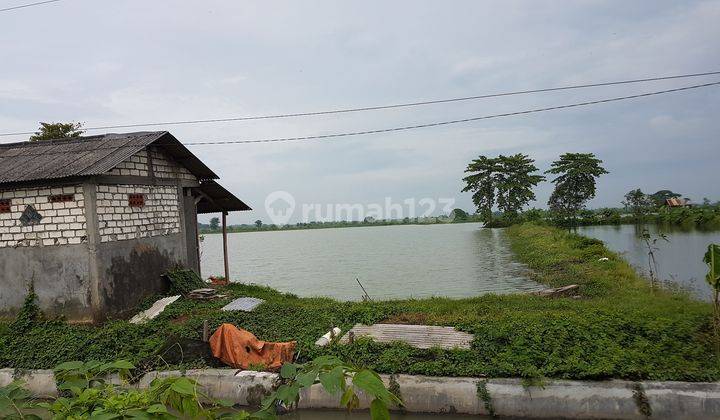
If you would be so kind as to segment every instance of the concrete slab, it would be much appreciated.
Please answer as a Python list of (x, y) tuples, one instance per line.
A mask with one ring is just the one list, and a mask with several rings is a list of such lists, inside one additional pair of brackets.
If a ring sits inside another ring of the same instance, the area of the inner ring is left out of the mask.
[[(520, 378), (496, 379), (456, 378), (404, 375), (395, 375), (392, 381), (389, 375), (379, 375), (387, 387), (395, 383), (409, 413), (420, 413), (488, 415), (483, 402), (477, 395), (478, 384), (483, 381), (497, 416), (532, 419), (645, 419), (633, 397), (633, 391), (639, 383), (648, 397), (653, 419), (682, 420), (707, 420), (720, 418), (720, 383), (699, 382), (695, 383), (683, 382), (573, 381), (548, 379), (542, 387), (526, 386)], [(263, 397), (273, 390), (279, 379), (276, 373), (248, 371), (238, 371), (234, 369), (204, 369), (200, 370), (153, 372), (146, 373), (133, 387), (147, 388), (153, 379), (184, 375), (194, 379), (203, 387), (203, 392), (213, 398), (228, 400), (243, 406), (259, 404)], [(17, 371), (13, 369), (0, 369), (0, 386), (4, 386), (16, 379), (22, 380), (28, 390), (38, 397), (54, 396), (58, 394), (53, 374), (51, 370)], [(340, 409), (339, 395), (330, 395), (318, 384), (300, 391), (300, 408)], [(366, 409), (371, 402), (365, 394), (359, 393), (361, 409)]]
[[(478, 385), (483, 382), (495, 412), (499, 416), (533, 419), (645, 419), (632, 395), (639, 383), (643, 387), (652, 411), (652, 419), (683, 420), (707, 420), (720, 418), (720, 383), (654, 382), (634, 382), (618, 380), (592, 381), (546, 380), (542, 387), (528, 386), (520, 378), (484, 379), (464, 377), (436, 377), (405, 375), (394, 376), (380, 375), (386, 387), (395, 382), (408, 413), (420, 413), (488, 415), (484, 401), (477, 396)], [(227, 400), (243, 406), (257, 404), (274, 389), (279, 379), (277, 374), (272, 373), (229, 369), (206, 369), (202, 370), (148, 372), (132, 387), (145, 389), (153, 379), (185, 375), (194, 379), (203, 387), (203, 392), (213, 398)], [(30, 370), (0, 369), (0, 387), (16, 379), (23, 381), (27, 389), (40, 398), (58, 395), (53, 371), (48, 370)], [(339, 395), (329, 395), (319, 383), (301, 391), (299, 408), (340, 409)], [(361, 410), (369, 408), (370, 400), (362, 391), (358, 396)]]
[(180, 298), (180, 295), (176, 295), (160, 299), (153, 304), (150, 308), (135, 315), (129, 322), (135, 324), (141, 324), (153, 319), (163, 312), (166, 307)]
[(244, 311), (249, 312), (253, 311), (256, 307), (265, 302), (263, 299), (256, 298), (252, 297), (242, 297), (234, 300), (222, 308), (222, 311)]
[(369, 337), (378, 342), (387, 343), (400, 341), (421, 349), (427, 349), (437, 347), (445, 349), (451, 349), (455, 348), (464, 349), (470, 349), (471, 343), (473, 339), (473, 335), (458, 331), (453, 327), (418, 325), (392, 324), (375, 324), (368, 326), (360, 324), (356, 324), (350, 331), (341, 338), (340, 343), (347, 344), (349, 340), (350, 333), (353, 333), (355, 338), (364, 337)]

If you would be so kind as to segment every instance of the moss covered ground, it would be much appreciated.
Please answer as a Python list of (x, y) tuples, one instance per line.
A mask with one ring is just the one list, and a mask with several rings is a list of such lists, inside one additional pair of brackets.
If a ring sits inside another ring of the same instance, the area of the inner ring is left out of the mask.
[[(300, 298), (256, 285), (233, 284), (222, 289), (229, 298), (210, 302), (182, 300), (172, 304), (156, 319), (144, 325), (133, 325), (121, 320), (111, 321), (97, 327), (69, 325), (59, 320), (39, 321), (20, 335), (0, 323), (0, 366), (23, 368), (50, 368), (66, 360), (110, 360), (127, 359), (136, 363), (158, 359), (157, 352), (170, 336), (199, 339), (204, 319), (214, 328), (226, 321), (251, 331), (264, 340), (277, 341), (298, 340), (301, 361), (326, 353), (336, 354), (348, 362), (369, 367), (383, 373), (404, 373), (443, 376), (539, 377), (587, 379), (613, 378), (704, 381), (720, 379), (720, 360), (714, 352), (710, 304), (696, 301), (681, 293), (650, 289), (648, 283), (617, 255), (607, 250), (600, 242), (571, 234), (555, 228), (526, 224), (507, 228), (515, 257), (533, 269), (535, 280), (553, 287), (579, 283), (579, 298), (546, 298), (527, 295), (490, 295), (465, 299), (440, 298), (375, 302), (340, 302), (324, 298)], [(414, 349), (402, 344), (380, 344), (358, 339), (353, 345), (316, 348), (313, 342), (335, 324), (345, 330), (357, 323), (388, 322), (454, 326), (475, 335), (471, 350)], [(230, 299), (239, 296), (255, 296), (268, 301), (251, 313), (218, 311)], [(181, 367), (200, 367), (212, 362), (189, 356), (181, 361)]]

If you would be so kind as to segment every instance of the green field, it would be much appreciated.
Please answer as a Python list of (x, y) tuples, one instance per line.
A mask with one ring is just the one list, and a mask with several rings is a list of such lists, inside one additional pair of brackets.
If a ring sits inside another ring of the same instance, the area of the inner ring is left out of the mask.
[[(213, 302), (179, 301), (169, 306), (161, 316), (145, 325), (132, 325), (125, 321), (111, 321), (100, 327), (72, 326), (57, 320), (35, 323), (21, 333), (0, 325), (0, 366), (23, 368), (51, 368), (60, 362), (71, 360), (109, 360), (124, 359), (149, 366), (167, 367), (156, 354), (170, 336), (199, 339), (203, 320), (208, 319), (212, 327), (229, 322), (251, 331), (264, 340), (297, 340), (302, 361), (327, 352), (335, 354), (347, 361), (372, 368), (382, 373), (403, 373), (432, 375), (549, 378), (611, 378), (704, 381), (720, 379), (720, 360), (714, 352), (710, 304), (695, 301), (684, 294), (652, 289), (628, 264), (597, 241), (573, 235), (555, 228), (525, 224), (507, 229), (516, 257), (535, 270), (535, 280), (553, 287), (570, 284), (580, 284), (580, 298), (545, 298), (526, 295), (486, 296), (458, 300), (441, 298), (379, 302), (340, 302), (323, 298), (300, 298), (258, 286), (236, 284), (223, 289), (231, 297)], [(471, 350), (417, 350), (401, 344), (383, 345), (361, 339), (348, 346), (314, 347), (313, 342), (335, 324), (346, 330), (357, 322), (374, 323), (384, 321), (454, 326), (475, 335)], [(268, 301), (251, 313), (218, 311), (230, 298), (238, 296), (256, 296)], [(180, 367), (200, 367), (212, 362), (187, 356)], [(607, 256), (610, 261), (597, 261)]]

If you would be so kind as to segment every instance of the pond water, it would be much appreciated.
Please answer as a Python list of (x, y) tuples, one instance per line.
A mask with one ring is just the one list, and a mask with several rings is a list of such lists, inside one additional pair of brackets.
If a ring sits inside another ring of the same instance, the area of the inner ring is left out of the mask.
[[(479, 223), (459, 224), (405, 225), (264, 232), (234, 233), (228, 235), (231, 280), (265, 285), (301, 296), (327, 296), (342, 300), (360, 300), (363, 293), (356, 281), (357, 277), (372, 299), (384, 299), (439, 296), (450, 297), (465, 297), (491, 293), (501, 294), (537, 290), (543, 287), (526, 278), (527, 268), (513, 261), (504, 232), (497, 229), (482, 229)], [(201, 270), (204, 277), (223, 274), (222, 236), (218, 234), (205, 235), (201, 247)]]
[(652, 225), (621, 225), (619, 226), (590, 226), (578, 228), (578, 233), (601, 240), (611, 249), (619, 253), (640, 272), (647, 275), (648, 269), (648, 251), (646, 245), (640, 238), (640, 233), (646, 228), (653, 238), (662, 233), (667, 236), (668, 241), (658, 240), (654, 246), (658, 249), (654, 252), (657, 265), (658, 277), (666, 282), (673, 283), (691, 292), (695, 297), (705, 300), (711, 300), (711, 289), (705, 280), (707, 266), (701, 261), (710, 243), (720, 244), (720, 230), (709, 231)]

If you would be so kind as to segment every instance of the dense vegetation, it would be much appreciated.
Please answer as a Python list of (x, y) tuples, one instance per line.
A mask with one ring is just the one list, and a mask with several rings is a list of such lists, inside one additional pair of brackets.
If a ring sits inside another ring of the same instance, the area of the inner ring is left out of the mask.
[[(689, 207), (678, 207), (672, 208), (664, 206), (654, 208), (650, 211), (641, 214), (637, 214), (622, 208), (604, 208), (593, 210), (581, 210), (573, 221), (575, 226), (602, 225), (638, 224), (654, 224), (666, 226), (688, 227), (695, 227), (707, 229), (715, 229), (720, 228), (720, 203)], [(559, 220), (552, 211), (537, 209), (531, 209), (523, 212), (515, 219), (514, 223), (532, 222), (564, 226), (563, 222)], [(502, 224), (507, 221), (499, 214), (495, 222)], [(504, 223), (508, 225), (512, 223)]]
[[(371, 399), (370, 412), (372, 420), (389, 420), (389, 407), (402, 407), (403, 403), (392, 391), (386, 388), (378, 374), (368, 369), (349, 365), (332, 356), (321, 356), (305, 364), (285, 363), (280, 370), (281, 383), (258, 401), (259, 408), (252, 413), (235, 408), (233, 402), (218, 400), (206, 394), (204, 388), (195, 380), (185, 376), (173, 376), (153, 379), (146, 388), (135, 389), (126, 385), (140, 379), (130, 373), (137, 368), (133, 364), (123, 360), (105, 363), (97, 361), (69, 361), (56, 366), (53, 370), (60, 396), (49, 396), (39, 401), (25, 388), (22, 378), (0, 388), (0, 418), (11, 420), (39, 420), (43, 418), (108, 420), (115, 419), (149, 419), (168, 420), (177, 419), (236, 420), (259, 419), (268, 420), (277, 419), (277, 406), (282, 405), (284, 411), (298, 407), (301, 390), (319, 384), (331, 395), (337, 396), (341, 405), (351, 410), (359, 407), (358, 389)], [(109, 375), (116, 375), (120, 382), (107, 381)]]
[[(574, 378), (643, 378), (700, 381), (720, 379), (720, 362), (714, 351), (711, 304), (695, 301), (684, 295), (651, 288), (628, 264), (597, 241), (549, 227), (526, 224), (507, 229), (516, 256), (535, 270), (536, 280), (551, 286), (580, 284), (579, 298), (546, 298), (527, 295), (485, 296), (457, 300), (441, 298), (384, 302), (340, 302), (324, 298), (300, 298), (260, 286), (233, 284), (223, 289), (230, 297), (219, 301), (200, 302), (183, 299), (169, 306), (161, 316), (142, 326), (116, 320), (99, 327), (69, 325), (59, 320), (35, 321), (22, 332), (0, 328), (0, 365), (21, 368), (50, 368), (66, 360), (129, 360), (139, 366), (158, 367), (158, 355), (169, 336), (199, 339), (203, 320), (207, 319), (212, 327), (229, 322), (252, 331), (264, 340), (297, 340), (302, 361), (324, 354), (335, 355), (347, 362), (386, 373), (403, 373), (458, 376), (508, 376)], [(335, 324), (345, 330), (359, 322), (369, 324), (383, 321), (455, 326), (476, 336), (470, 350), (418, 350), (402, 344), (386, 345), (358, 339), (353, 345), (318, 348), (312, 343)], [(268, 301), (251, 313), (218, 311), (231, 297), (243, 296), (260, 297)], [(187, 355), (184, 360), (171, 363), (186, 367), (207, 365), (215, 362)]]

